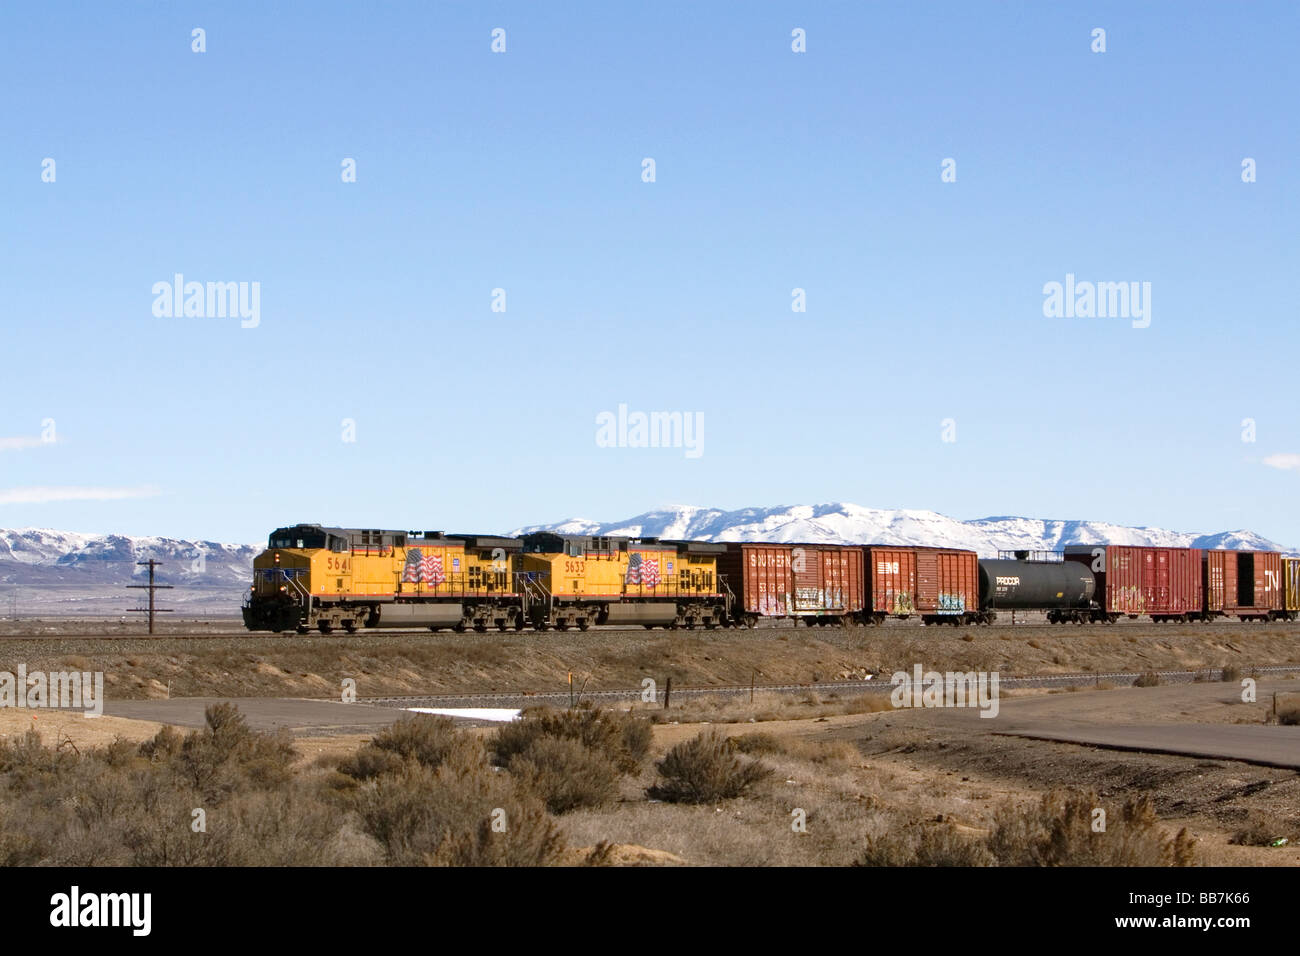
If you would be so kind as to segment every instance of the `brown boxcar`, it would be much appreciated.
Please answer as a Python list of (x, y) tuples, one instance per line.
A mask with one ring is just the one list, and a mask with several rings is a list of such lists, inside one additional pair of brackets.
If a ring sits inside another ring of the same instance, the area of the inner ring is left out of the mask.
[(1265, 551), (1206, 550), (1203, 559), (1204, 612), (1207, 618), (1235, 615), (1241, 619), (1275, 619), (1284, 616), (1284, 603), (1281, 553)]
[(870, 545), (863, 548), (867, 568), (867, 618), (874, 623), (881, 623), (889, 616), (905, 618), (915, 614), (927, 623), (963, 623), (980, 619), (978, 558), (975, 552), (967, 550), (906, 546)]
[(718, 569), (735, 596), (735, 617), (742, 623), (752, 627), (762, 618), (803, 618), (808, 624), (849, 623), (861, 617), (864, 607), (863, 555), (861, 547), (818, 544), (752, 543), (728, 542), (726, 551), (718, 556)]
[(956, 549), (917, 547), (917, 607), (926, 623), (950, 623), (955, 625), (977, 618), (979, 610), (979, 582), (978, 559), (976, 552)]
[(1066, 546), (1065, 559), (1088, 563), (1097, 580), (1097, 597), (1104, 618), (1113, 621), (1123, 614), (1132, 618), (1146, 613), (1156, 622), (1175, 620), (1184, 621), (1200, 617), (1203, 612), (1202, 550), (1189, 548), (1110, 545)]
[(883, 546), (871, 545), (863, 548), (866, 564), (867, 602), (868, 616), (873, 623), (882, 623), (888, 616), (906, 618), (918, 613), (916, 602), (916, 548), (907, 546)]

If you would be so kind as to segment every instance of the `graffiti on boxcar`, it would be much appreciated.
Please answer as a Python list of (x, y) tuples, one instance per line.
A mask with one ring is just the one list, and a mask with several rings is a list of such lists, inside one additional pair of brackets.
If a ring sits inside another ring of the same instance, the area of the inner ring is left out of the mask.
[(793, 612), (790, 594), (781, 595), (773, 593), (765, 593), (759, 598), (758, 613), (767, 616), (790, 616)]
[(907, 591), (895, 591), (891, 590), (886, 592), (886, 607), (892, 614), (901, 615), (909, 615), (915, 612), (911, 593)]
[(837, 610), (844, 607), (844, 590), (840, 588), (795, 588), (794, 597), (795, 610), (802, 611), (808, 611)]
[(1137, 585), (1130, 585), (1117, 587), (1114, 592), (1113, 607), (1117, 610), (1134, 613), (1144, 612), (1146, 601), (1143, 593)]
[(960, 614), (965, 612), (966, 608), (965, 597), (961, 594), (948, 594), (940, 593), (939, 598), (939, 613), (944, 614)]

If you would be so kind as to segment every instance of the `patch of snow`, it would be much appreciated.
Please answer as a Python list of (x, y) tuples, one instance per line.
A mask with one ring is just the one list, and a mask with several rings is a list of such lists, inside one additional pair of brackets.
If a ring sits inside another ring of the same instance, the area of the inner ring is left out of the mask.
[(404, 710), (416, 713), (439, 715), (457, 718), (475, 719), (500, 722), (509, 722), (518, 719), (521, 713), (520, 709), (496, 708), (435, 708), (411, 707)]

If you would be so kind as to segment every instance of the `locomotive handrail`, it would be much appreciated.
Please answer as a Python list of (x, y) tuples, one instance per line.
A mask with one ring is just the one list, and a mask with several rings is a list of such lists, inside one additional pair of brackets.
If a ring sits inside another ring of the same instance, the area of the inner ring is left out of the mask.
[(726, 575), (719, 573), (716, 578), (726, 596), (726, 609), (728, 618), (732, 618), (732, 610), (735, 600), (735, 595), (731, 588)]
[(529, 615), (530, 604), (543, 604), (546, 608), (547, 617), (550, 614), (552, 595), (539, 578), (546, 572), (534, 571), (515, 572), (522, 605), (521, 610), (526, 619)]
[(311, 595), (295, 577), (287, 577), (286, 580), (290, 582), (298, 593), (301, 599), (301, 602), (305, 610), (310, 610), (311, 602)]

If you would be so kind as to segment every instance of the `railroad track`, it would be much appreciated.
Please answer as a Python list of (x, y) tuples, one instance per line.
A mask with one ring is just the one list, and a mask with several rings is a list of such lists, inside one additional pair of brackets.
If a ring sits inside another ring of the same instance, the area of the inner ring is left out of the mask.
[[(516, 692), (501, 693), (391, 696), (358, 698), (358, 702), (403, 709), (414, 706), (452, 708), (489, 707), (524, 707), (542, 704), (568, 705), (579, 700), (614, 704), (639, 702), (643, 698), (641, 689), (620, 690), (575, 690), (572, 695), (568, 691)], [(1222, 669), (1172, 670), (1148, 672), (1114, 672), (1012, 677), (999, 677), (999, 688), (1009, 690), (1018, 688), (1085, 687), (1105, 683), (1129, 687), (1145, 673), (1154, 673), (1166, 684), (1222, 680)], [(796, 694), (814, 691), (841, 694), (890, 693), (894, 688), (887, 680), (868, 680), (730, 685), (672, 688), (671, 698), (735, 697), (761, 693)], [(1300, 664), (1292, 665), (1267, 665), (1241, 668), (1243, 676), (1256, 677), (1300, 673)], [(655, 700), (662, 702), (664, 689), (657, 686)]]
[[(363, 629), (351, 635), (339, 630), (326, 635), (314, 631), (304, 635), (290, 633), (250, 632), (242, 628), (208, 632), (202, 631), (154, 634), (123, 632), (80, 633), (61, 631), (42, 633), (0, 634), (0, 641), (107, 640), (161, 641), (170, 640), (275, 640), (284, 642), (325, 640), (334, 641), (360, 638), (425, 636), (434, 640), (452, 638), (577, 637), (581, 632), (589, 637), (598, 634), (635, 634), (645, 636), (710, 636), (765, 635), (793, 631), (815, 635), (823, 633), (861, 635), (916, 631), (926, 626), (914, 623), (896, 622), (879, 627), (821, 628), (762, 626), (757, 628), (669, 629), (644, 630), (641, 626), (600, 625), (586, 632), (552, 630), (540, 635), (534, 630), (500, 632), (496, 631), (431, 634), (427, 628), (397, 628)], [(1160, 628), (1163, 634), (1171, 627), (1195, 627), (1206, 622), (1191, 622), (1181, 625), (1158, 625), (1145, 621), (1132, 622), (1073, 624), (1051, 624), (1045, 621), (1023, 621), (1013, 624), (1008, 621), (987, 625), (970, 625), (979, 633), (1034, 629), (1065, 635), (1091, 632), (1112, 633), (1120, 630)], [(1212, 622), (1208, 627), (1246, 627), (1242, 622)], [(1266, 627), (1296, 623), (1278, 621), (1267, 623)], [(1249, 635), (1259, 632), (1250, 628), (1242, 632)]]

